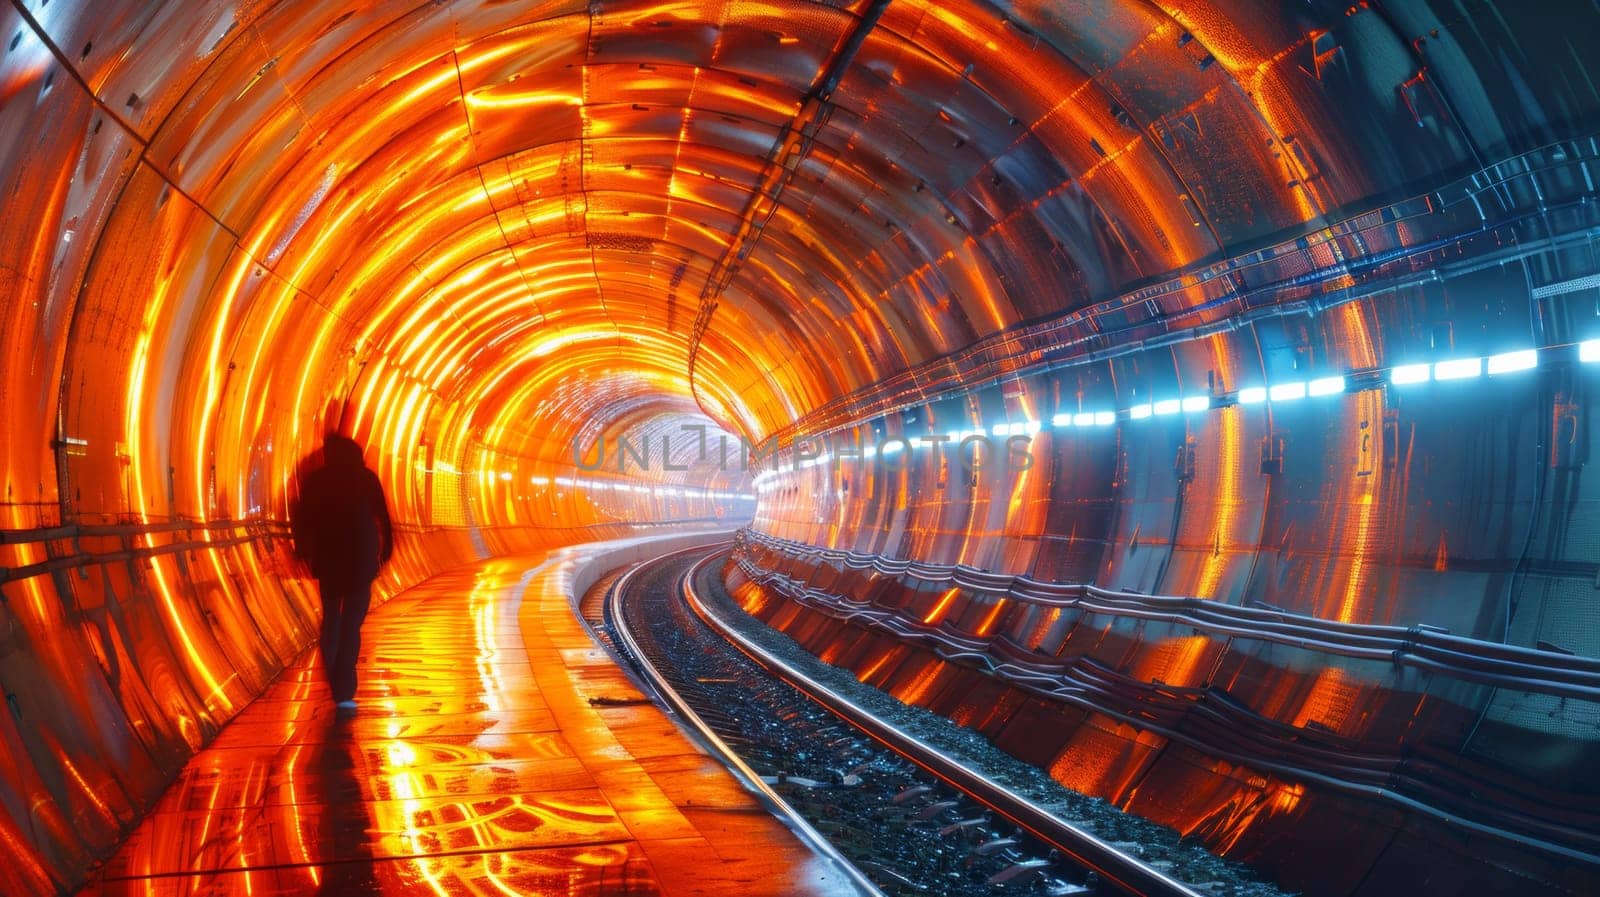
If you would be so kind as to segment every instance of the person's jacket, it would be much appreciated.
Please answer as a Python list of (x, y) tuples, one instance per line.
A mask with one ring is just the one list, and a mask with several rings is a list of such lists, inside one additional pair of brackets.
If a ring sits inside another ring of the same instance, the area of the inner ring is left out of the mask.
[(359, 446), (349, 439), (331, 438), (324, 446), (323, 463), (300, 479), (299, 494), (290, 518), (297, 555), (309, 565), (312, 575), (319, 579), (348, 582), (370, 582), (393, 551), (393, 533), (383, 490), (376, 474), (363, 465)]

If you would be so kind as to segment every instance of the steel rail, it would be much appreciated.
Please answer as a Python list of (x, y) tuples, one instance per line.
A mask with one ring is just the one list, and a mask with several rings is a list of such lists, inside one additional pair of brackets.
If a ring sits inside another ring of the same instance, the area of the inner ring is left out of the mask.
[(681, 581), (683, 597), (695, 614), (750, 659), (822, 705), (864, 734), (1014, 823), (1125, 891), (1145, 897), (1202, 897), (1196, 891), (1085, 830), (1066, 821), (992, 779), (929, 746), (841, 694), (817, 682), (738, 632), (711, 609), (692, 585), (701, 569), (721, 553), (713, 550), (693, 565)]
[(701, 552), (714, 556), (727, 548), (731, 541), (682, 549), (631, 565), (608, 587), (604, 612), (611, 625), (611, 632), (618, 649), (627, 655), (642, 682), (684, 727), (721, 759), (731, 772), (812, 849), (833, 865), (863, 893), (875, 897), (886, 897), (883, 891), (852, 863), (735, 753), (691, 707), (666, 678), (649, 660), (630, 630), (622, 599), (638, 571), (679, 555)]

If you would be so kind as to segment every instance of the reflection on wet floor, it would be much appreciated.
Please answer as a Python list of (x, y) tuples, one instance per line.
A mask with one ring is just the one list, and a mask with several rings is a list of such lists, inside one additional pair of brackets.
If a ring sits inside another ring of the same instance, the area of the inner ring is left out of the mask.
[(582, 550), (568, 550), (550, 559), (497, 560), (435, 578), (376, 609), (366, 624), (357, 714), (338, 719), (310, 654), (248, 708), (196, 757), (84, 894), (124, 895), (455, 894), (669, 895), (684, 894), (794, 895), (855, 893), (652, 705), (594, 706), (590, 698), (637, 699), (640, 693), (589, 638), (571, 611), (565, 583)]

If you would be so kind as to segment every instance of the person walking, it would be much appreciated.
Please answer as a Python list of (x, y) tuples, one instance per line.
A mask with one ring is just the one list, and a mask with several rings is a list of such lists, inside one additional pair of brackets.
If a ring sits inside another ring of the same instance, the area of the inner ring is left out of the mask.
[(384, 493), (377, 475), (364, 465), (361, 445), (349, 438), (332, 432), (326, 436), (319, 457), (314, 453), (302, 462), (297, 494), (291, 508), (291, 529), (296, 555), (305, 562), (319, 586), (323, 615), (320, 634), (320, 657), (339, 712), (355, 711), (356, 665), (360, 650), (360, 630), (370, 605), (372, 582), (393, 552), (393, 531)]

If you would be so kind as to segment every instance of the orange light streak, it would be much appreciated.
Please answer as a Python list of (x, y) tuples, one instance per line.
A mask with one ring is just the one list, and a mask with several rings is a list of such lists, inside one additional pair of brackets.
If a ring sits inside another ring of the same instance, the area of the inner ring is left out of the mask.
[(987, 637), (1007, 606), (1007, 599), (997, 598), (994, 603), (977, 628), (975, 634), (981, 637)]
[(959, 587), (953, 587), (944, 593), (928, 614), (924, 617), (923, 622), (928, 625), (935, 625), (942, 620), (944, 614), (951, 603), (960, 591)]

